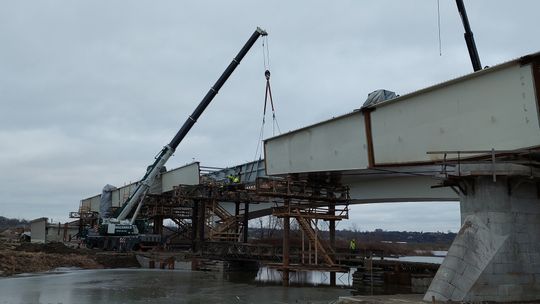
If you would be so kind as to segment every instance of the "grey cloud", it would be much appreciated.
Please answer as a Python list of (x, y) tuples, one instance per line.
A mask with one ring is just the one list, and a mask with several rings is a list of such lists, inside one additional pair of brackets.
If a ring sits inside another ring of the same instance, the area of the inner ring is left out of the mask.
[[(187, 2), (103, 1), (77, 2), (60, 1), (2, 2), (0, 9), (0, 170), (10, 173), (0, 177), (0, 214), (8, 216), (23, 214), (30, 218), (52, 214), (56, 217), (76, 208), (80, 199), (98, 193), (105, 183), (120, 184), (137, 179), (162, 145), (167, 143), (258, 24), (267, 29), (269, 36), (273, 91), (281, 130), (286, 131), (348, 112), (360, 106), (368, 93), (379, 88), (387, 88), (402, 94), (468, 73), (471, 69), (459, 17), (452, 1), (441, 1), (441, 22), (443, 57), (438, 54), (436, 1), (341, 1), (337, 3), (322, 1), (277, 2), (259, 1), (207, 1)], [(261, 121), (264, 92), (264, 72), (261, 45), (257, 43), (179, 148), (167, 167), (176, 167), (195, 159), (212, 166), (229, 166), (253, 160)], [(537, 17), (538, 4), (534, 1), (504, 2), (506, 1), (466, 1), (483, 65), (490, 65), (539, 50)]]

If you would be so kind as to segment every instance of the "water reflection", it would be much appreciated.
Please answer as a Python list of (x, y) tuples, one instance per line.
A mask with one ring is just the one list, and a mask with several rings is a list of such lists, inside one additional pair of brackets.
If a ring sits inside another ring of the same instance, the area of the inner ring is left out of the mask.
[(229, 280), (223, 277), (231, 274), (169, 270), (129, 269), (127, 270), (71, 270), (66, 272), (54, 274), (45, 274), (37, 276), (23, 276), (0, 279), (0, 303), (76, 303), (80, 304), (93, 303), (259, 303), (328, 303), (335, 300), (340, 296), (350, 295), (350, 290), (335, 288), (300, 288), (296, 287), (286, 288), (279, 286), (256, 286), (255, 282), (260, 272), (253, 273), (243, 276), (234, 276)]
[[(330, 286), (330, 272), (308, 271), (304, 271), (302, 272), (291, 272), (289, 275), (290, 286)], [(261, 267), (257, 273), (254, 281), (259, 285), (278, 285), (282, 284), (282, 272), (266, 267)], [(336, 273), (336, 286), (346, 287), (351, 286), (352, 282), (352, 272), (353, 274), (356, 268), (352, 268), (348, 273)]]

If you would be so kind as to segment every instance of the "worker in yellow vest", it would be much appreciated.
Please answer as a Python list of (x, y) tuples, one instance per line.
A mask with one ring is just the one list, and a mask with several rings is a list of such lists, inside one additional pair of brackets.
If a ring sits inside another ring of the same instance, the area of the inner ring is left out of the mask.
[(355, 239), (351, 239), (349, 246), (351, 254), (354, 254), (356, 251), (356, 241)]
[(227, 177), (229, 181), (229, 183), (234, 184), (238, 183), (240, 182), (240, 178), (237, 176), (230, 174), (232, 175), (228, 175)]

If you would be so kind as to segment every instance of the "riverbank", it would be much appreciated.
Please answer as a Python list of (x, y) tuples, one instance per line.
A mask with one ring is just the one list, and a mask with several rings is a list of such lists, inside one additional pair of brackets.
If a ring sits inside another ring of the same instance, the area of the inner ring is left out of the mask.
[(140, 267), (133, 253), (125, 253), (105, 252), (83, 248), (70, 248), (61, 243), (54, 243), (42, 244), (7, 242), (0, 242), (0, 276), (11, 276), (16, 274), (42, 272), (49, 271), (61, 267), (75, 267), (84, 269), (125, 268)]

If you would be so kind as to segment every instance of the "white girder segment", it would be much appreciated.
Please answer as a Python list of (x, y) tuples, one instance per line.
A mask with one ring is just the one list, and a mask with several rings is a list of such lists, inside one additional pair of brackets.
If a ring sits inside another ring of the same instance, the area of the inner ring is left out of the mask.
[(121, 187), (111, 192), (112, 200), (112, 207), (120, 207), (127, 199), (130, 195), (132, 193), (136, 190), (136, 183), (131, 183), (129, 184)]
[(427, 151), (459, 150), (463, 151), (480, 150), (506, 150), (530, 147), (540, 145), (540, 132), (537, 105), (532, 74), (531, 65), (520, 66), (516, 63), (460, 81), (456, 81), (422, 93), (408, 95), (396, 101), (391, 101), (379, 106), (371, 114), (373, 140), (375, 160), (375, 164), (391, 164), (428, 161), (441, 159), (444, 155), (426, 155)]
[[(173, 186), (176, 186), (181, 184), (186, 185), (192, 185), (199, 184), (199, 178), (200, 174), (198, 161), (169, 171), (161, 175), (161, 177), (156, 179), (157, 184), (158, 187), (151, 186), (150, 193), (157, 194), (164, 192), (171, 191)], [(112, 207), (120, 207), (126, 201), (130, 194), (134, 192), (136, 188), (136, 183), (131, 183), (112, 191)], [(99, 208), (101, 195), (99, 194), (95, 196), (81, 200), (82, 206), (88, 208), (92, 211), (99, 212)], [(152, 191), (155, 187), (156, 192)]]
[(92, 211), (99, 212), (101, 196), (101, 194), (99, 194), (92, 197), (81, 200), (81, 210), (86, 211)]
[(368, 164), (367, 155), (367, 150), (363, 116), (359, 112), (341, 117), (316, 125), (295, 131), (273, 139), (265, 144), (266, 164), (267, 174), (271, 175), (295, 172), (311, 172), (335, 170), (345, 170), (357, 168), (366, 168)]
[[(390, 100), (375, 106), (370, 114), (375, 165), (406, 164), (439, 160), (444, 156), (425, 154), (429, 151), (508, 150), (540, 146), (540, 125), (531, 64), (521, 65), (517, 60)], [(368, 168), (367, 144), (363, 112), (355, 112), (269, 139), (265, 140), (265, 152), (268, 175), (283, 175), (291, 173), (337, 171)]]
[(162, 175), (161, 184), (162, 192), (167, 192), (173, 190), (173, 187), (181, 184), (184, 185), (194, 185), (199, 184), (200, 171), (199, 166), (199, 162), (195, 162), (179, 168), (168, 171)]

